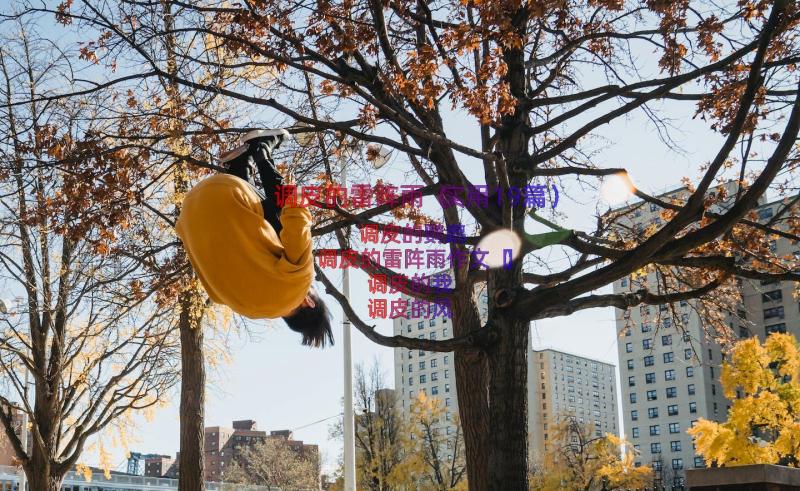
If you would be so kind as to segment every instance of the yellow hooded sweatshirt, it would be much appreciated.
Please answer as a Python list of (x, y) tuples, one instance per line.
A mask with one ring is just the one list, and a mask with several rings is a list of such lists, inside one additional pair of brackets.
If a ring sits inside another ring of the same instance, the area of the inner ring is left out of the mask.
[(200, 280), (212, 301), (229, 306), (234, 311), (252, 319), (283, 317), (299, 306), (310, 288), (314, 274), (311, 233), (311, 214), (303, 207), (284, 207), (280, 219), (283, 228), (279, 238), (274, 229), (264, 217), (260, 197), (249, 183), (233, 175), (218, 174), (201, 181), (187, 193), (176, 226), (177, 233)]

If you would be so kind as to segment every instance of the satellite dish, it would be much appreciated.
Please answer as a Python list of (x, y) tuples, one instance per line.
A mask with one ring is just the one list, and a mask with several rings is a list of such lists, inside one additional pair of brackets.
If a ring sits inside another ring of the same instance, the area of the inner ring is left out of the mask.
[(367, 145), (367, 150), (368, 158), (371, 158), (373, 168), (377, 170), (384, 166), (389, 160), (392, 154), (392, 150), (387, 148), (380, 144), (370, 143), (372, 144)]

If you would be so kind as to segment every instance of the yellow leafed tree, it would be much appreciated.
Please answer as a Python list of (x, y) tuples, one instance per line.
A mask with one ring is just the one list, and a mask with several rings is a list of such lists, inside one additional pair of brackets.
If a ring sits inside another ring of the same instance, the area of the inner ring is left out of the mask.
[(800, 365), (800, 346), (791, 334), (773, 333), (762, 345), (756, 337), (738, 342), (730, 352), (730, 361), (723, 364), (721, 382), (725, 396), (733, 401), (726, 422), (718, 423), (701, 418), (688, 432), (694, 438), (697, 451), (705, 460), (707, 465), (730, 466), (764, 463), (798, 466), (797, 454), (800, 449), (800, 383), (798, 379)]
[(652, 469), (647, 466), (635, 467), (634, 462), (635, 451), (627, 441), (611, 434), (599, 437), (593, 435), (593, 429), (581, 423), (573, 416), (565, 416), (557, 425), (553, 434), (554, 449), (546, 454), (541, 463), (534, 465), (531, 471), (530, 489), (543, 491), (569, 489), (582, 490), (595, 490), (638, 489), (648, 484), (652, 478)]

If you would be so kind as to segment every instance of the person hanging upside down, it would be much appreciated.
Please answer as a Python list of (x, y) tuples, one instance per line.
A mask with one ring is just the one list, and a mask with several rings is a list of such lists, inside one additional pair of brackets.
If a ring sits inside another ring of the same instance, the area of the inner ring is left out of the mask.
[[(312, 285), (314, 274), (311, 233), (311, 213), (299, 204), (278, 205), (275, 192), (285, 181), (275, 167), (272, 154), (289, 135), (285, 129), (272, 130), (255, 130), (245, 134), (243, 145), (220, 156), (220, 160), (227, 169), (226, 173), (214, 175), (201, 181), (186, 194), (176, 225), (177, 234), (182, 242), (192, 265), (212, 301), (226, 305), (239, 314), (254, 319), (281, 317), (292, 330), (302, 334), (302, 345), (321, 347), (333, 342), (329, 310)], [(263, 196), (256, 187), (254, 180), (256, 169), (264, 191)]]

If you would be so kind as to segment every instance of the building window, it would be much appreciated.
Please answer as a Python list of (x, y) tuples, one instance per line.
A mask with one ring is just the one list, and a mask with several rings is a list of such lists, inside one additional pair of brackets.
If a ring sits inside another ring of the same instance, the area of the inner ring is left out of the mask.
[(635, 386), (635, 378), (634, 376), (630, 376), (628, 379), (628, 383), (630, 387)]
[(689, 405), (689, 412), (693, 414), (697, 412), (697, 407), (696, 402), (690, 402)]
[(633, 346), (631, 342), (627, 342), (629, 343), (626, 343), (625, 348), (627, 353), (631, 353), (633, 350)]
[(655, 373), (647, 373), (646, 376), (646, 383), (648, 384), (655, 383)]
[(677, 397), (677, 388), (675, 387), (670, 387), (666, 388), (666, 397), (669, 398), (673, 398)]
[(620, 280), (620, 286), (623, 287), (627, 287), (627, 278), (624, 278)]
[(422, 383), (426, 383), (427, 379), (427, 378), (425, 374), (419, 376), (419, 382)]
[(450, 355), (444, 355), (444, 364), (446, 365), (450, 363)]
[(642, 323), (641, 326), (641, 332), (644, 333), (649, 332), (651, 331), (651, 327), (649, 323)]
[(433, 381), (437, 381), (438, 379), (438, 372), (435, 371), (431, 373), (431, 380)]
[(418, 330), (422, 330), (424, 327), (424, 321), (419, 321), (418, 324)]
[(691, 348), (686, 348), (684, 351), (684, 356), (687, 361), (693, 357), (693, 349)]
[(778, 307), (769, 308), (763, 310), (763, 316), (764, 320), (775, 318), (784, 319), (784, 309), (783, 305)]
[(675, 370), (673, 369), (667, 369), (669, 370), (665, 370), (665, 380), (669, 381), (674, 380), (675, 380), (676, 376), (675, 375)]
[(649, 355), (644, 357), (644, 365), (646, 366), (650, 366), (654, 365), (654, 357), (651, 355)]
[(661, 337), (662, 345), (663, 346), (673, 345), (672, 344), (672, 335), (664, 335)]
[(678, 459), (672, 459), (672, 466), (673, 470), (682, 470), (683, 468), (683, 462), (681, 458), (676, 458)]
[(409, 363), (408, 366), (408, 371), (409, 373), (413, 372), (413, 364)]
[(694, 395), (695, 393), (695, 384), (688, 384), (687, 388), (688, 394), (689, 395)]
[(774, 301), (780, 301), (783, 299), (782, 294), (782, 290), (779, 289), (771, 291), (762, 293), (762, 303), (766, 303)]
[(444, 370), (444, 377), (445, 379), (449, 379), (449, 370), (445, 369), (447, 370)]
[(632, 393), (629, 395), (630, 403), (636, 403), (636, 395), (635, 393)]
[(429, 333), (429, 338), (432, 340), (436, 340), (437, 338), (436, 333), (437, 332), (433, 331)]
[(697, 468), (703, 468), (704, 466), (703, 458), (701, 457), (695, 457), (694, 460), (694, 467)]
[(680, 427), (679, 423), (675, 422), (673, 423), (669, 423), (669, 431), (671, 434), (675, 434), (680, 433)]
[(651, 407), (653, 408), (648, 408), (648, 416), (650, 419), (657, 418), (658, 416), (658, 408), (656, 407)]
[(435, 326), (436, 322), (436, 320), (434, 319), (430, 319), (429, 322), (429, 327), (431, 327)]
[(778, 323), (780, 324), (775, 324), (767, 326), (765, 326), (765, 335), (768, 336), (773, 333), (777, 332), (778, 333), (786, 333), (786, 327), (785, 323)]
[(450, 407), (451, 405), (451, 400), (450, 398), (446, 398), (445, 401), (445, 405), (446, 407)]
[(678, 406), (676, 405), (669, 405), (668, 408), (668, 415), (670, 416), (674, 416), (678, 415)]
[(445, 384), (444, 386), (445, 390), (445, 393), (449, 393), (450, 391), (450, 386), (449, 384)]
[(660, 443), (654, 442), (650, 444), (652, 454), (656, 454), (661, 453), (661, 447)]
[(634, 427), (633, 429), (632, 427), (632, 438), (638, 438), (639, 436), (639, 429), (638, 427)]
[(648, 390), (646, 396), (647, 394), (647, 400), (649, 401), (656, 400), (657, 398), (657, 394), (656, 390)]
[(631, 420), (633, 421), (637, 421), (638, 419), (638, 410), (632, 410), (631, 413)]
[(628, 370), (630, 370), (634, 369), (634, 363), (632, 359), (628, 359), (630, 360), (627, 360), (627, 366)]
[(658, 425), (653, 425), (649, 427), (649, 432), (650, 436), (656, 436), (660, 435), (660, 426)]
[(651, 338), (647, 338), (647, 339), (642, 340), (643, 349), (651, 349), (652, 347), (652, 340)]
[(672, 363), (674, 360), (674, 353), (672, 352), (666, 352), (668, 353), (663, 353), (663, 362), (666, 363)]
[(437, 358), (436, 360), (435, 358), (430, 360), (430, 367), (433, 368), (437, 367)]
[(671, 441), (670, 443), (670, 447), (672, 452), (677, 452), (681, 451), (681, 441)]
[(419, 368), (420, 370), (424, 370), (425, 368), (425, 361), (420, 361), (419, 364)]
[(413, 377), (409, 377), (408, 380), (408, 385), (413, 385)]
[(665, 318), (663, 321), (663, 326), (667, 328), (671, 326), (671, 319), (669, 318)]
[(431, 394), (434, 395), (438, 395), (438, 386), (435, 386), (431, 388)]
[[(681, 321), (684, 325), (688, 324), (689, 320), (689, 314), (687, 313), (683, 313), (681, 316)], [(684, 333), (684, 340), (686, 340), (685, 338), (687, 337), (688, 333)]]
[(693, 377), (694, 373), (694, 367), (688, 366), (687, 366), (685, 370), (686, 370), (686, 377), (689, 378)]

